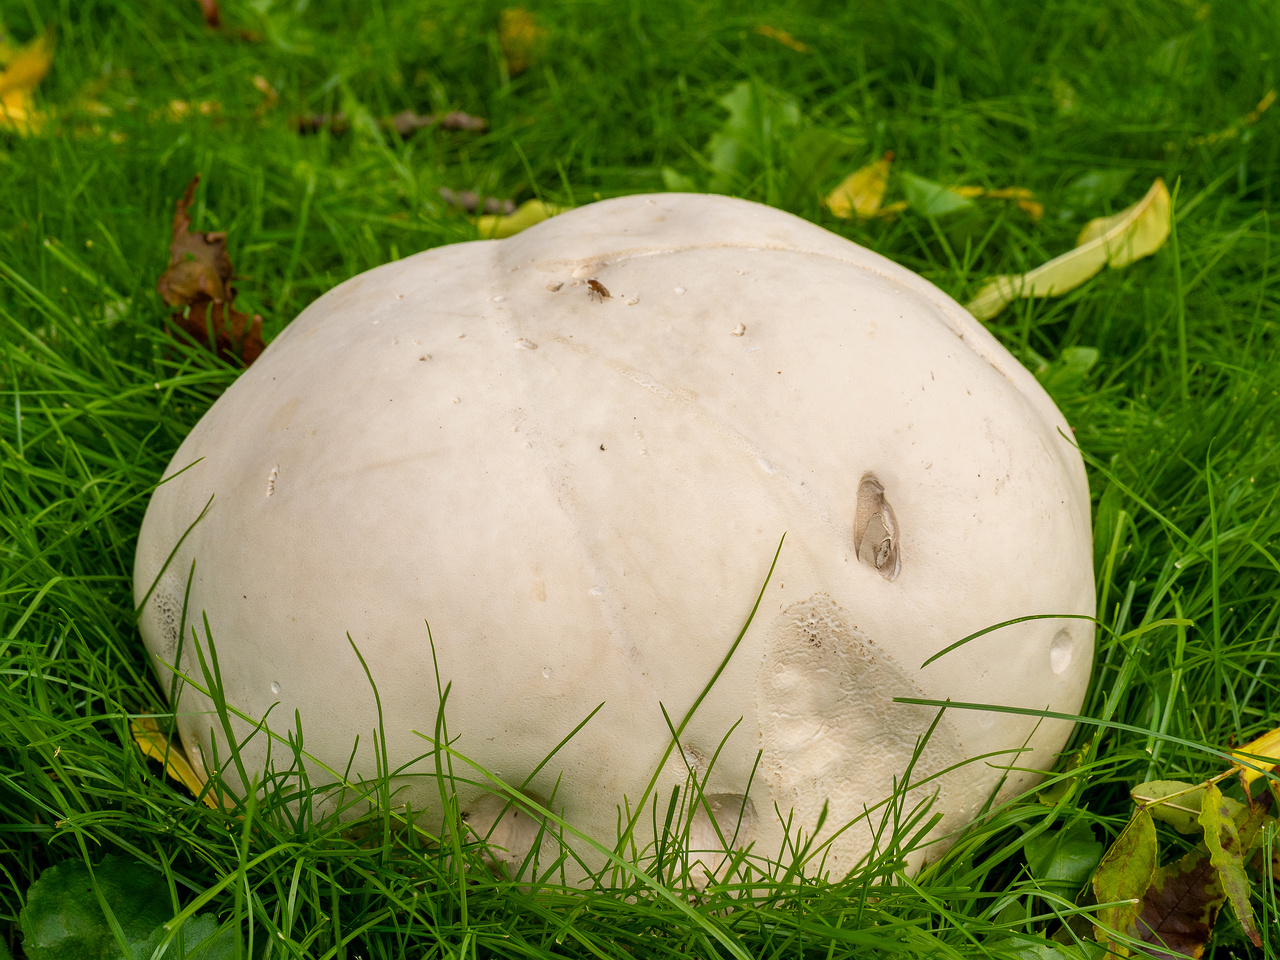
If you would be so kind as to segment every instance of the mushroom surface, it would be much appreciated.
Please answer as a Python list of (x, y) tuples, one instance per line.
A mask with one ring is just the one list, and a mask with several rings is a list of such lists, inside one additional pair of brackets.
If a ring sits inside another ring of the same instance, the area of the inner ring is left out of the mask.
[[(1095, 605), (1087, 479), (1067, 423), (1035, 379), (954, 301), (913, 273), (793, 215), (723, 196), (665, 194), (612, 199), (565, 213), (511, 238), (435, 248), (356, 276), (313, 302), (217, 401), (180, 447), (144, 518), (134, 571), (143, 637), (166, 691), (174, 668), (203, 683), (196, 647), (214, 641), (226, 701), (286, 737), (299, 713), (308, 754), (354, 781), (378, 771), (378, 706), (348, 634), (377, 684), (396, 802), (440, 816), (432, 743), (445, 684), (447, 730), (457, 754), (546, 803), (576, 829), (612, 847), (623, 811), (643, 806), (633, 836), (650, 851), (674, 790), (696, 781), (707, 802), (684, 801), (686, 855), (705, 882), (743, 849), (753, 861), (784, 859), (784, 834), (828, 840), (824, 867), (836, 876), (854, 867), (871, 846), (895, 782), (909, 776), (906, 809), (932, 798), (937, 843), (911, 856), (916, 865), (989, 802), (1027, 788), (1063, 747), (1071, 725), (1024, 714), (902, 704), (904, 697), (1075, 713), (1083, 701), (1093, 653), (1093, 623), (1083, 619), (1029, 619), (980, 636), (922, 668), (925, 659), (967, 635), (1022, 616), (1091, 616)], [(483, 776), (454, 756), (459, 804), (501, 835), (500, 854), (513, 870), (546, 832), (492, 806)], [(197, 765), (229, 754), (212, 702), (187, 683), (175, 704), (184, 745)], [(787, 536), (752, 624), (672, 748), (671, 732), (698, 700), (746, 622), (784, 532)], [(251, 774), (267, 763), (267, 736), (258, 733), (242, 750)], [(529, 775), (598, 704), (601, 709), (529, 779)], [(588, 866), (602, 865), (598, 852), (565, 834)]]

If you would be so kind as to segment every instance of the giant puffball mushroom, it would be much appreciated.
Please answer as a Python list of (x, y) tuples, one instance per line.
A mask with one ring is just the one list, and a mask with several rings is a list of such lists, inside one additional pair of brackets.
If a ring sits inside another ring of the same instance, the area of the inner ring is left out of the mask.
[[(717, 196), (667, 194), (613, 199), (570, 211), (509, 239), (438, 247), (356, 276), (314, 301), (217, 401), (180, 447), (144, 518), (134, 574), (143, 638), (167, 690), (185, 622), (179, 669), (203, 685), (198, 653), (213, 642), (226, 701), (287, 737), (299, 712), (313, 785), (325, 780), (322, 764), (357, 781), (379, 771), (378, 709), (354, 643), (378, 689), (396, 802), (441, 817), (433, 744), (442, 685), (459, 802), (514, 868), (547, 831), (502, 820), (513, 809), (462, 757), (543, 802), (581, 833), (612, 848), (623, 811), (644, 803), (632, 836), (643, 853), (678, 786), (695, 885), (718, 874), (731, 846), (759, 861), (785, 859), (784, 838), (829, 840), (824, 869), (839, 876), (866, 854), (888, 808), (879, 805), (909, 773), (906, 809), (933, 797), (935, 851), (991, 800), (1025, 790), (1063, 747), (1071, 725), (1030, 715), (903, 703), (948, 700), (1072, 714), (1081, 706), (1092, 659), (1094, 602), (1087, 476), (1065, 420), (1035, 379), (955, 302), (912, 272), (799, 218), (758, 204)], [(175, 704), (182, 739), (196, 764), (229, 754), (212, 702), (187, 683)], [(746, 622), (784, 532), (786, 537), (753, 622), (671, 749), (672, 731), (702, 694)], [(251, 775), (267, 762), (268, 738), (259, 732), (241, 750)], [(984, 634), (922, 667), (932, 655), (984, 627), (1040, 615)], [(597, 850), (564, 833), (588, 867), (604, 864)], [(599, 711), (557, 752), (554, 748), (601, 703)]]

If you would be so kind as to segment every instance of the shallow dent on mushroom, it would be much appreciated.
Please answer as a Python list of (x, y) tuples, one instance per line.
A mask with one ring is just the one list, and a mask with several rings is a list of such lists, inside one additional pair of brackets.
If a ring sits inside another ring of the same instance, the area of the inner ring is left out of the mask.
[(470, 842), (482, 844), (482, 858), (494, 871), (505, 871), (506, 876), (515, 878), (522, 872), (536, 872), (536, 855), (530, 856), (545, 835), (543, 818), (531, 809), (508, 797), (487, 793), (468, 805), (461, 815), (465, 828), (465, 839)]
[(883, 485), (871, 473), (864, 475), (859, 485), (853, 533), (854, 546), (860, 561), (876, 570), (887, 580), (894, 581), (900, 572), (899, 529), (893, 510), (887, 499)]
[(697, 891), (702, 892), (711, 881), (725, 879), (723, 874), (735, 851), (745, 850), (755, 841), (757, 818), (755, 805), (747, 795), (734, 793), (703, 794), (697, 801), (694, 812), (690, 819), (686, 851), (690, 879)]
[(1054, 674), (1059, 675), (1063, 674), (1069, 667), (1073, 658), (1074, 648), (1074, 641), (1069, 631), (1063, 628), (1056, 633), (1051, 643), (1049, 657), (1050, 667)]

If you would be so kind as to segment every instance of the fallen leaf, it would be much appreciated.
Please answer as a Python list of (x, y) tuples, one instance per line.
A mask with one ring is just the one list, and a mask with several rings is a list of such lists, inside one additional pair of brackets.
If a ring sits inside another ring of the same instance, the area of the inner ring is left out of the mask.
[(508, 198), (485, 197), (481, 199), (480, 195), (473, 191), (463, 191), (457, 192), (443, 186), (440, 190), (440, 195), (449, 205), (457, 207), (469, 213), (474, 213), (482, 209), (483, 214), (496, 215), (511, 215), (516, 209), (514, 202)]
[(221, 26), (221, 17), (218, 0), (198, 0), (201, 8), (203, 18), (206, 26), (215, 29)]
[[(19, 921), (24, 955), (30, 960), (113, 960), (126, 957), (151, 957), (170, 936), (170, 925), (175, 916), (170, 890), (162, 872), (125, 857), (109, 855), (91, 869), (79, 860), (65, 861), (44, 869), (27, 891)], [(228, 960), (243, 955), (238, 923), (220, 924), (212, 913), (201, 913), (186, 920), (163, 954), (176, 960)], [(102, 900), (111, 908), (112, 918), (109, 922), (102, 906)]]
[(986, 188), (979, 186), (960, 186), (949, 188), (963, 197), (974, 199), (980, 198), (1014, 200), (1019, 208), (1025, 212), (1033, 221), (1037, 221), (1043, 216), (1044, 208), (1031, 190), (1021, 187), (997, 188)]
[[(482, 131), (488, 128), (486, 119), (473, 116), (461, 111), (452, 111), (447, 113), (421, 115), (412, 110), (405, 110), (392, 116), (380, 120), (379, 125), (385, 129), (393, 129), (403, 138), (422, 128), (437, 126), (447, 130)], [(315, 134), (326, 127), (332, 135), (339, 136), (349, 131), (350, 123), (345, 113), (340, 112), (332, 114), (309, 114), (292, 117), (291, 124), (296, 131), (302, 134)]]
[(545, 203), (541, 200), (531, 199), (520, 205), (511, 215), (488, 215), (476, 217), (474, 222), (481, 237), (485, 239), (500, 239), (514, 235), (533, 225), (567, 210), (568, 208)]
[(9, 59), (6, 67), (0, 75), (0, 129), (7, 129), (23, 134), (37, 133), (44, 122), (45, 116), (32, 105), (32, 93), (51, 68), (56, 43), (53, 31), (51, 27), (45, 33), (17, 51)]
[(755, 27), (754, 32), (763, 36), (773, 39), (795, 51), (801, 53), (808, 52), (808, 46), (795, 38), (785, 30), (762, 24)]
[(1028, 869), (1033, 877), (1042, 884), (1058, 885), (1072, 895), (1087, 881), (1099, 864), (1104, 851), (1104, 845), (1096, 840), (1090, 826), (1082, 821), (1063, 829), (1042, 833), (1026, 841), (1024, 845)]
[[(1273, 105), (1277, 98), (1277, 91), (1273, 89), (1268, 91), (1254, 108), (1242, 119), (1223, 129), (1206, 134), (1193, 137), (1187, 141), (1187, 145), (1193, 147), (1205, 145), (1211, 146), (1217, 143), (1239, 137), (1244, 129), (1257, 123), (1265, 112)], [(1170, 142), (1165, 145), (1167, 150), (1177, 149), (1177, 144)]]
[(472, 116), (461, 111), (454, 111), (442, 114), (433, 114), (421, 115), (411, 110), (404, 110), (382, 121), (383, 126), (393, 129), (403, 137), (425, 127), (439, 126), (444, 129), (478, 132), (487, 129), (488, 123), (483, 118)]
[(1024, 274), (996, 277), (983, 286), (966, 308), (978, 319), (985, 320), (995, 316), (1011, 301), (1018, 298), (1039, 298), (1065, 294), (1107, 267), (1120, 268), (1153, 253), (1161, 247), (1169, 235), (1171, 200), (1163, 180), (1157, 179), (1142, 200), (1113, 216), (1095, 219), (1086, 224), (1078, 239), (1076, 248)]
[(205, 782), (196, 772), (179, 741), (170, 741), (162, 732), (156, 720), (148, 716), (131, 721), (131, 732), (134, 740), (144, 755), (161, 763), (166, 774), (181, 783), (195, 796), (203, 795), (203, 803), (212, 809), (218, 809), (218, 803), (211, 791), (204, 792)]
[(824, 203), (835, 217), (846, 219), (856, 215), (860, 219), (872, 218), (880, 212), (883, 199), (887, 189), (891, 165), (894, 158), (893, 151), (888, 151), (878, 160), (859, 168), (847, 177), (825, 198)]
[(1203, 954), (1219, 912), (1226, 899), (1217, 874), (1203, 848), (1197, 848), (1175, 862), (1162, 866), (1154, 872), (1150, 885), (1143, 898), (1131, 930), (1133, 936), (1158, 949), (1149, 949), (1148, 953), (1162, 960), (1198, 960)]
[(1244, 868), (1244, 850), (1238, 828), (1233, 818), (1235, 811), (1227, 806), (1216, 784), (1209, 784), (1205, 789), (1199, 821), (1204, 830), (1205, 840), (1211, 863), (1217, 871), (1220, 883), (1236, 912), (1238, 920), (1252, 943), (1260, 948), (1261, 939), (1255, 923), (1250, 896), (1251, 887)]
[(1189, 834), (1201, 830), (1199, 821), (1204, 793), (1204, 786), (1176, 781), (1151, 781), (1133, 788), (1130, 792), (1134, 802), (1146, 808), (1154, 818), (1170, 824), (1180, 833)]
[(782, 155), (792, 133), (801, 123), (800, 103), (794, 97), (758, 82), (740, 81), (717, 102), (730, 114), (719, 130), (712, 134), (705, 149), (711, 171), (706, 192), (717, 193), (731, 193), (763, 165), (766, 157)]
[(250, 316), (233, 308), (235, 291), (229, 284), (233, 270), (226, 248), (226, 234), (222, 232), (191, 232), (188, 211), (200, 178), (198, 173), (176, 204), (169, 264), (157, 283), (157, 289), (168, 306), (183, 308), (171, 316), (170, 320), (198, 343), (205, 344), (225, 360), (238, 359), (248, 366), (265, 350), (261, 329), (262, 318), (257, 315)]
[(1093, 892), (1099, 904), (1111, 904), (1098, 909), (1095, 939), (1121, 956), (1127, 956), (1127, 950), (1121, 943), (1113, 941), (1111, 931), (1127, 931), (1138, 913), (1138, 905), (1116, 901), (1138, 901), (1145, 895), (1152, 882), (1157, 863), (1157, 840), (1153, 821), (1149, 812), (1139, 806), (1124, 830), (1104, 855), (1093, 878)]
[(1254, 781), (1271, 771), (1280, 761), (1280, 728), (1277, 728), (1234, 750), (1232, 756), (1240, 771), (1240, 778), (1248, 791)]
[(974, 201), (960, 192), (962, 188), (953, 188), (904, 171), (899, 177), (907, 196), (907, 202), (913, 210), (930, 217), (942, 217), (962, 211), (974, 209)]
[(253, 86), (263, 94), (263, 101), (255, 112), (260, 115), (275, 106), (278, 100), (278, 92), (264, 75), (259, 74), (252, 77)]
[(499, 25), (499, 41), (506, 65), (508, 76), (516, 76), (529, 68), (535, 60), (545, 32), (530, 12), (522, 7), (501, 10)]

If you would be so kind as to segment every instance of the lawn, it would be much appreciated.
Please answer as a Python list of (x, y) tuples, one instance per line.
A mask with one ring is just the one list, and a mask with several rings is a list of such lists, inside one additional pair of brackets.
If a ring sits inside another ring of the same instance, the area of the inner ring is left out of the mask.
[[(54, 64), (28, 106), (42, 115), (32, 128), (0, 127), (0, 955), (24, 956), (17, 924), (33, 881), (52, 864), (89, 863), (107, 901), (149, 898), (143, 921), (121, 916), (98, 956), (152, 955), (151, 927), (183, 911), (189, 943), (222, 929), (196, 957), (980, 956), (1081, 960), (1103, 956), (1089, 923), (1062, 921), (1088, 904), (1099, 858), (1132, 820), (1131, 788), (1153, 780), (1198, 782), (1227, 770), (1224, 752), (1280, 725), (1280, 254), (1269, 219), (1280, 185), (1280, 105), (1267, 109), (1280, 57), (1280, 11), (1268, 0), (921, 0), (905, 3), (532, 2), (525, 66), (499, 35), (503, 4), (390, 0), (222, 0), (222, 27), (207, 28), (196, 0), (0, 0), (0, 30), (9, 49), (55, 30)], [(192, 226), (227, 232), (240, 309), (261, 314), (267, 343), (312, 299), (359, 272), (424, 249), (477, 238), (477, 227), (440, 190), (565, 206), (675, 187), (729, 193), (796, 213), (913, 269), (964, 304), (994, 275), (1020, 273), (1072, 248), (1085, 221), (1122, 210), (1162, 177), (1173, 195), (1173, 235), (1155, 254), (1051, 299), (1015, 301), (987, 326), (1041, 380), (1076, 430), (1093, 496), (1099, 631), (1093, 681), (1069, 750), (1049, 786), (995, 808), (918, 876), (902, 870), (903, 835), (849, 877), (781, 872), (767, 882), (690, 899), (625, 871), (593, 892), (511, 884), (377, 811), (359, 821), (297, 820), (277, 791), (226, 810), (205, 807), (137, 750), (130, 720), (169, 715), (137, 632), (131, 589), (134, 547), (146, 502), (181, 440), (242, 368), (171, 338), (156, 283), (168, 262), (174, 202), (199, 172)], [(1278, 912), (1269, 866), (1276, 824), (1259, 805), (1250, 831), (1260, 858), (1201, 905), (1219, 915), (1205, 955), (1272, 955)], [(892, 216), (838, 219), (821, 200), (845, 175), (889, 152), (895, 155), (885, 203), (909, 202)], [(946, 212), (911, 198), (910, 176), (939, 184), (1032, 190), (1043, 214), (987, 197)], [(1157, 820), (1161, 862), (1196, 856), (1202, 824)], [(484, 118), (484, 131), (426, 126), (402, 135), (383, 121), (403, 110)], [(1237, 822), (1205, 841), (1226, 860), (1246, 827)], [(1232, 776), (1219, 784), (1236, 812), (1245, 794)], [(1240, 914), (1253, 909), (1261, 946), (1251, 945)], [(734, 163), (716, 150), (728, 135), (741, 144)], [(735, 123), (722, 100), (736, 96), (748, 104)], [(1113, 901), (1144, 895), (1121, 884)]]

